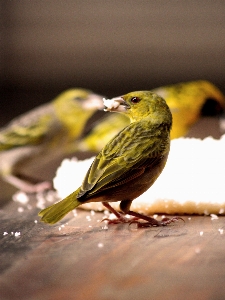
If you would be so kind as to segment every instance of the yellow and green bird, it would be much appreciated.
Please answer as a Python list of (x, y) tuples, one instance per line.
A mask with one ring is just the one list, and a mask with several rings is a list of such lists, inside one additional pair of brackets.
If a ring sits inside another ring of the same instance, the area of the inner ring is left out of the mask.
[(10, 183), (14, 186), (26, 192), (36, 192), (51, 187), (49, 182), (37, 182), (36, 179), (26, 175), (26, 168), (29, 168), (31, 164), (40, 166), (59, 156), (60, 157), (74, 151), (76, 139), (78, 139), (87, 121), (96, 110), (102, 107), (102, 97), (86, 89), (75, 88), (67, 90), (61, 94), (51, 102), (38, 107), (14, 119), (7, 125), (0, 129), (0, 175), (6, 181)]
[[(47, 223), (53, 224), (60, 220), (69, 212), (84, 203), (91, 202), (103, 202), (101, 203), (113, 213), (118, 218), (110, 223), (129, 222), (132, 220), (126, 218), (125, 213), (133, 216), (135, 220), (139, 219), (147, 221), (138, 223), (139, 227), (146, 226), (155, 226), (166, 225), (179, 219), (177, 216), (171, 219), (166, 218), (159, 222), (153, 218), (131, 211), (130, 208), (132, 201), (151, 187), (162, 171), (166, 163), (170, 147), (170, 132), (172, 124), (172, 116), (169, 108), (164, 99), (151, 91), (137, 91), (109, 100), (104, 100), (106, 110), (111, 111), (119, 112), (130, 118), (130, 124), (123, 129), (110, 141), (106, 145), (95, 158), (86, 175), (82, 184), (78, 189), (61, 201), (43, 210), (39, 214), (41, 220)], [(120, 205), (121, 213), (114, 210), (109, 203), (116, 201), (121, 201)]]
[[(157, 88), (152, 91), (165, 99), (173, 115), (173, 125), (171, 133), (171, 139), (177, 138), (186, 135), (191, 127), (198, 121), (202, 114), (211, 115), (219, 113), (225, 110), (225, 97), (219, 89), (215, 85), (208, 81), (202, 80), (196, 80), (198, 81), (184, 82)], [(128, 119), (123, 114), (111, 114), (111, 115), (99, 118), (93, 125), (89, 131), (80, 141), (77, 146), (80, 150), (85, 151), (89, 150), (97, 152), (117, 133), (129, 123)]]

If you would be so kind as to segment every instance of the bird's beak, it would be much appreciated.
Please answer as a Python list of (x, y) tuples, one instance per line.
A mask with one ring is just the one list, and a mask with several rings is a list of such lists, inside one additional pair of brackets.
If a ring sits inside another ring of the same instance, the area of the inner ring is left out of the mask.
[(108, 99), (103, 98), (104, 105), (105, 107), (104, 111), (108, 111), (112, 112), (116, 111), (117, 112), (126, 112), (129, 107), (129, 106), (124, 100), (122, 97), (114, 97), (116, 98)]
[(102, 110), (104, 108), (103, 101), (103, 97), (99, 95), (93, 93), (89, 95), (88, 95), (87, 99), (84, 101), (82, 101), (82, 105), (84, 109), (90, 110), (97, 109)]

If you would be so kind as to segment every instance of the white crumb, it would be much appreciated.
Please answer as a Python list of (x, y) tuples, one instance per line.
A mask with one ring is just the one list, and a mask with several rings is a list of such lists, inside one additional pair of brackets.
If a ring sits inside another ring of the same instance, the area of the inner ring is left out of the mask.
[(36, 220), (34, 220), (34, 223), (37, 224), (39, 222)]
[(86, 216), (87, 221), (91, 221), (91, 217), (90, 216)]
[(200, 248), (196, 248), (195, 251), (196, 254), (198, 254), (202, 251), (201, 250)]
[(37, 193), (36, 196), (37, 201), (36, 206), (36, 207), (40, 209), (44, 209), (46, 206), (46, 201), (45, 196), (41, 193)]
[(20, 213), (24, 212), (24, 208), (22, 207), (18, 207), (18, 209), (17, 209), (19, 213)]
[(104, 246), (103, 243), (98, 243), (98, 247), (101, 248)]
[(203, 231), (200, 231), (200, 236), (203, 236)]
[(29, 202), (29, 198), (27, 194), (23, 192), (19, 191), (20, 192), (16, 192), (12, 197), (13, 201), (18, 202), (25, 205), (26, 204)]
[(219, 228), (218, 230), (220, 234), (223, 234), (224, 230), (225, 229)]
[(216, 220), (220, 218), (215, 214), (210, 214), (211, 218), (211, 220)]
[(4, 232), (3, 235), (3, 236), (8, 235), (8, 232)]
[(15, 234), (15, 238), (16, 237), (20, 236), (22, 234), (19, 232), (15, 232), (14, 236)]
[(115, 100), (114, 98), (112, 99), (107, 99), (103, 98), (103, 102), (105, 107), (107, 107), (103, 110), (107, 111), (111, 111), (110, 110), (118, 108), (120, 104), (120, 102)]
[(74, 217), (78, 216), (77, 215), (77, 210), (75, 208), (72, 212)]

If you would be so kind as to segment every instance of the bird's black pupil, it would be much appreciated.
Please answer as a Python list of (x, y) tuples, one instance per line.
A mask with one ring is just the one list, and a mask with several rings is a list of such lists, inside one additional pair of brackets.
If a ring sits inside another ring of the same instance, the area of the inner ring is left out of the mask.
[(134, 103), (138, 103), (140, 100), (141, 99), (137, 97), (133, 97), (132, 99), (131, 97), (131, 102)]

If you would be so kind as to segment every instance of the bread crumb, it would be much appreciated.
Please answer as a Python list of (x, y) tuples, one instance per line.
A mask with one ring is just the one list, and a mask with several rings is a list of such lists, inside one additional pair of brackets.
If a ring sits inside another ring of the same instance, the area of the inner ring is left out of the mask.
[(220, 218), (215, 214), (210, 214), (211, 218), (211, 220), (216, 220)]

